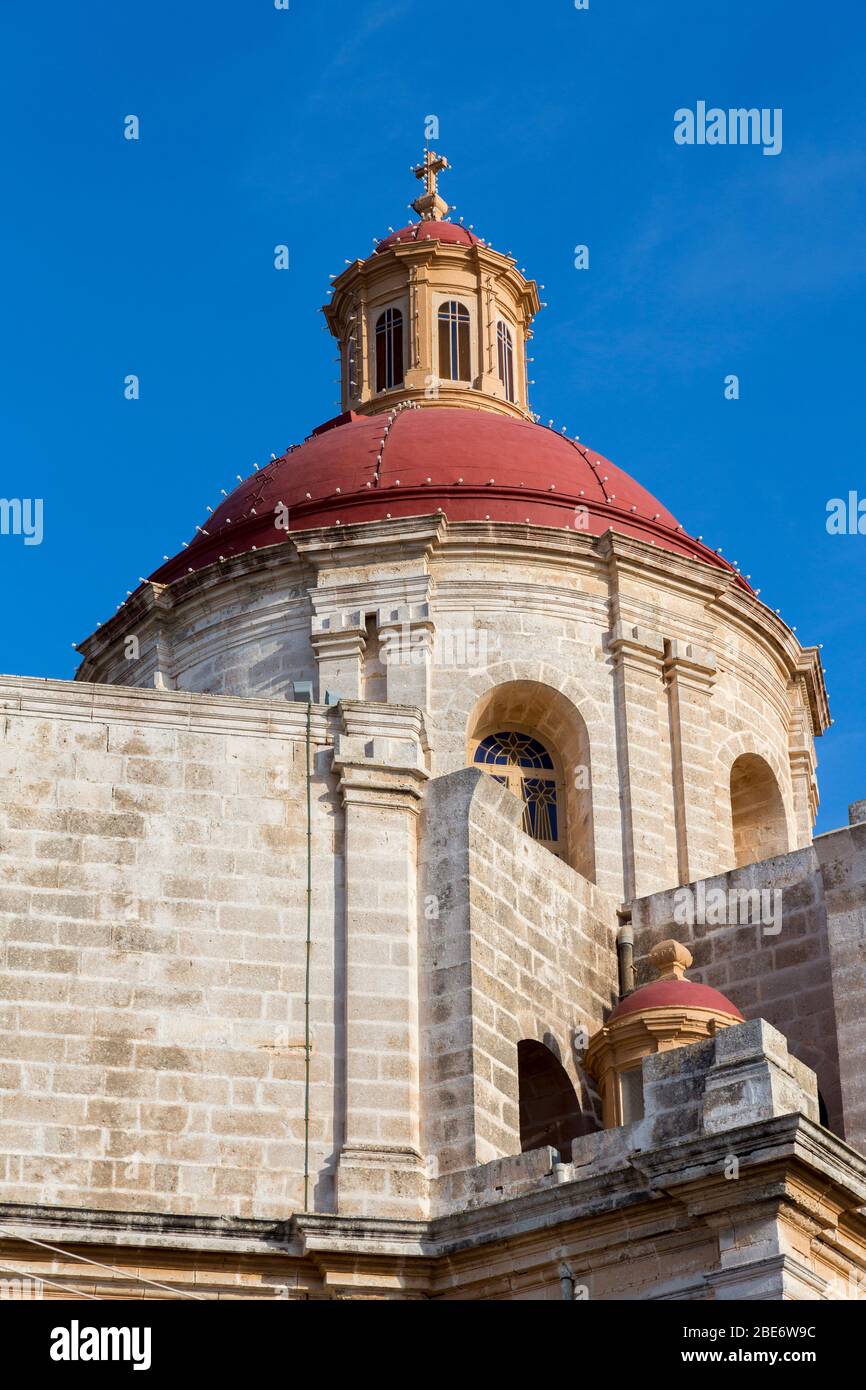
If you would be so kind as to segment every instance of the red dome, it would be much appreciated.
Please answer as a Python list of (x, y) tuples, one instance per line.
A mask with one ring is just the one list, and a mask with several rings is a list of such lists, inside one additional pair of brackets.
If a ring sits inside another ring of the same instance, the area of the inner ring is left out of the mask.
[(374, 254), (380, 253), (399, 243), (426, 240), (437, 240), (443, 242), (463, 245), (484, 244), (482, 240), (461, 224), (430, 219), (416, 223), (395, 231), (379, 242)]
[(743, 1022), (743, 1016), (733, 1003), (718, 991), (711, 987), (688, 980), (659, 979), (639, 988), (618, 1003), (607, 1019), (608, 1024), (627, 1015), (661, 1007), (679, 1006), (684, 1008), (703, 1009), (726, 1014)]
[(670, 513), (636, 482), (597, 453), (543, 426), (483, 410), (431, 406), (372, 416), (342, 415), (320, 427), (304, 442), (243, 482), (197, 532), (187, 549), (158, 569), (151, 578), (163, 583), (218, 560), (285, 541), (286, 532), (274, 526), (274, 510), (282, 502), (289, 510), (289, 529), (296, 532), (324, 526), (443, 513), (450, 521), (504, 522), (576, 529), (598, 536), (611, 528), (679, 555), (695, 558), (731, 572), (728, 562), (684, 532)]

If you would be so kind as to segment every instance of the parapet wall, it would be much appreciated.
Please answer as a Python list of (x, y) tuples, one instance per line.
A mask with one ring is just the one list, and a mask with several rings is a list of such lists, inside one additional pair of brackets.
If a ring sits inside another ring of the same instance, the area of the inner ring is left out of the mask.
[(671, 936), (687, 945), (695, 960), (689, 977), (717, 988), (729, 996), (747, 1018), (765, 1018), (786, 1037), (792, 1054), (816, 1072), (828, 1126), (854, 1146), (866, 1150), (866, 1021), (862, 1004), (866, 963), (866, 824), (855, 824), (818, 837), (812, 846), (693, 884), (640, 899), (631, 905), (638, 984), (649, 978), (648, 953), (658, 941)]
[(426, 905), (420, 926), (422, 981), (422, 1082), (426, 1120), (425, 1151), (436, 1158), (435, 1173), (464, 1169), (520, 1151), (517, 1043), (522, 1040), (542, 1041), (565, 1068), (594, 1127), (594, 1099), (575, 1058), (575, 1039), (595, 1031), (616, 998), (615, 902), (522, 832), (521, 804), (510, 793), (474, 768), (433, 780), (427, 790), (421, 832), (422, 902)]
[[(576, 1137), (568, 1154), (547, 1146), (443, 1177), (435, 1184), (436, 1212), (454, 1211), (511, 1200), (531, 1190), (554, 1186), (641, 1163), (640, 1156), (673, 1145), (683, 1145), (787, 1115), (801, 1114), (813, 1122), (818, 1122), (817, 1082), (813, 1073), (789, 1053), (784, 1037), (761, 1018), (725, 1029), (705, 1041), (648, 1056), (642, 1061), (644, 1117), (634, 1123)], [(672, 1167), (679, 1161), (675, 1148), (669, 1153)]]

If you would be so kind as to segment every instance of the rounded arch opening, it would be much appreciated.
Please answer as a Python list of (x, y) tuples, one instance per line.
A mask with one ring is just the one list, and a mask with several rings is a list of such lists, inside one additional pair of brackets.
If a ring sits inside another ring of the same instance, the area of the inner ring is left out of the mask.
[[(593, 883), (596, 873), (590, 748), (587, 727), (578, 709), (560, 692), (539, 682), (520, 680), (495, 686), (479, 698), (469, 718), (467, 730), (467, 762), (502, 782), (524, 800), (524, 829)], [(512, 749), (510, 760), (498, 761), (497, 741)], [(556, 837), (546, 834), (551, 828), (551, 807), (556, 821)], [(520, 767), (521, 751), (519, 740), (525, 740), (525, 766)], [(544, 753), (549, 756), (550, 766), (544, 766)], [(485, 740), (492, 740), (485, 749)]]
[(441, 379), (468, 382), (471, 378), (470, 314), (465, 305), (457, 300), (448, 300), (441, 304), (438, 311), (438, 337), (439, 375)]
[(744, 753), (734, 761), (730, 775), (730, 791), (735, 867), (741, 867), (787, 852), (789, 847), (786, 813), (780, 789), (775, 775), (765, 759), (755, 753)]
[(596, 1130), (598, 1126), (594, 1115), (583, 1112), (571, 1080), (563, 1065), (545, 1044), (531, 1039), (518, 1041), (519, 1118), (521, 1153), (551, 1144), (565, 1159), (569, 1156), (573, 1139)]
[(400, 309), (392, 306), (384, 310), (377, 318), (375, 330), (376, 376), (376, 388), (378, 393), (402, 384), (404, 375), (403, 316)]

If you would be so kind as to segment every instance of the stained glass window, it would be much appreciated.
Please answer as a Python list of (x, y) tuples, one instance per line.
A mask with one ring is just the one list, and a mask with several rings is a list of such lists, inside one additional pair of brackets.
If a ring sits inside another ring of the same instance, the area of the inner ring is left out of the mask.
[(508, 730), (487, 736), (479, 742), (474, 754), (473, 762), (522, 799), (524, 806), (523, 827), (526, 833), (555, 850), (559, 843), (560, 831), (556, 771), (552, 756), (539, 740), (520, 731)]

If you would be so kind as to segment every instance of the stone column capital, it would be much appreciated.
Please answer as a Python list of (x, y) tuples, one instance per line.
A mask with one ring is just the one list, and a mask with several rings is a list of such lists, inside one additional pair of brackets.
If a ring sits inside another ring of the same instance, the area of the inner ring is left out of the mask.
[(345, 804), (353, 803), (374, 804), (415, 814), (420, 808), (420, 800), (429, 774), (425, 765), (426, 739), (420, 712), (410, 709), (398, 709), (370, 702), (344, 701), (339, 706), (343, 728), (334, 738), (333, 768), (340, 775), (339, 788)]
[(708, 692), (712, 689), (717, 672), (716, 656), (710, 651), (691, 643), (674, 639), (666, 643), (664, 670), (665, 679), (669, 683), (675, 680), (696, 690)]
[(334, 757), (334, 768), (340, 775), (338, 786), (344, 806), (364, 806), (401, 811), (411, 815), (418, 815), (425, 783), (430, 775), (422, 768), (395, 768), (372, 757), (366, 761), (345, 760), (343, 748), (336, 746)]
[(319, 682), (319, 700), (324, 702), (326, 690), (330, 689), (343, 696), (358, 697), (362, 694), (362, 677), (366, 632), (361, 613), (342, 610), (334, 610), (314, 615), (311, 626), (311, 643), (318, 668)]
[(311, 640), (317, 659), (347, 656), (360, 656), (364, 648), (366, 635), (364, 626), (358, 625), (328, 625), (330, 620), (314, 619), (311, 634)]
[(608, 647), (613, 656), (615, 667), (628, 667), (632, 669), (639, 669), (661, 675), (665, 656), (665, 644), (663, 638), (657, 633), (643, 626), (620, 621), (615, 624), (608, 637)]

